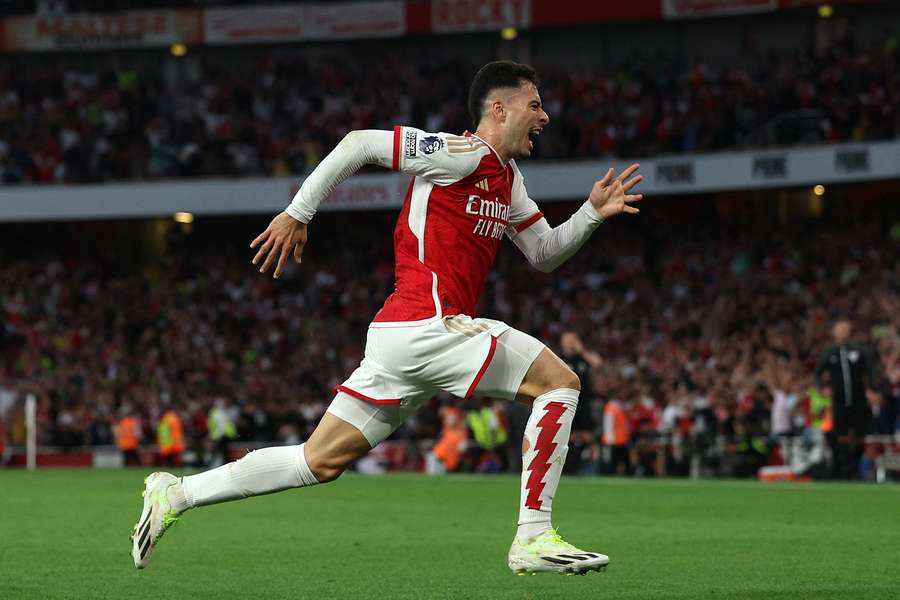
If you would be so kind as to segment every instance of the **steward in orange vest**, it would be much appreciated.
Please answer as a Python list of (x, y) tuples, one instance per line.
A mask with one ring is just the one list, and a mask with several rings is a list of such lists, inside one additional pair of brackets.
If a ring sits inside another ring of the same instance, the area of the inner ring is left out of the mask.
[(180, 466), (181, 460), (181, 455), (186, 448), (183, 427), (181, 419), (178, 414), (173, 408), (169, 407), (163, 414), (158, 425), (158, 442), (161, 458), (164, 464), (172, 466)]
[(620, 446), (627, 445), (630, 440), (631, 435), (630, 428), (627, 416), (619, 401), (613, 399), (606, 403), (604, 410), (604, 418), (603, 443), (612, 446)]
[(126, 465), (131, 466), (140, 465), (140, 458), (138, 453), (138, 449), (142, 435), (140, 423), (138, 419), (130, 413), (128, 411), (116, 424), (114, 429), (117, 446), (122, 453)]
[(610, 399), (604, 407), (604, 415), (602, 439), (604, 446), (604, 458), (610, 473), (624, 475), (630, 470), (629, 443), (631, 439), (631, 433), (628, 418), (622, 405), (618, 400)]
[(459, 466), (462, 454), (468, 435), (465, 413), (461, 408), (454, 406), (447, 406), (442, 411), (442, 434), (440, 439), (434, 447), (431, 452), (444, 463), (449, 471), (455, 471)]

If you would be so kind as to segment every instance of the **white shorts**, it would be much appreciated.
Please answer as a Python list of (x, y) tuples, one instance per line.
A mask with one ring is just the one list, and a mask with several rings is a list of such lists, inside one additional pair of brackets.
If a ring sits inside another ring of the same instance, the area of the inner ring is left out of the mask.
[(466, 399), (473, 395), (513, 400), (529, 368), (544, 347), (542, 342), (499, 321), (456, 315), (422, 323), (384, 324), (374, 323), (369, 327), (364, 357), (360, 365), (344, 383), (334, 388), (337, 393), (327, 411), (359, 428), (373, 447), (388, 436), (425, 402), (441, 390)]

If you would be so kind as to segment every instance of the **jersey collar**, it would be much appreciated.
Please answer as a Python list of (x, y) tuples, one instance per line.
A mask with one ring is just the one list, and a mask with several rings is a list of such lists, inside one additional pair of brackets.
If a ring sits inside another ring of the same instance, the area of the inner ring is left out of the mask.
[(474, 134), (467, 130), (465, 130), (463, 134), (464, 137), (472, 137), (479, 140), (489, 147), (494, 154), (497, 158), (502, 167), (506, 167), (507, 163), (502, 159), (497, 151), (487, 142), (482, 138)]

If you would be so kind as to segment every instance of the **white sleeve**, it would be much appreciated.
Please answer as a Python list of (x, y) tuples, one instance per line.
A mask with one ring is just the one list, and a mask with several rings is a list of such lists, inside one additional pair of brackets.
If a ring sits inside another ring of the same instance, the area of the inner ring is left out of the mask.
[(393, 152), (393, 135), (391, 131), (375, 130), (359, 130), (348, 133), (334, 149), (322, 161), (305, 180), (286, 210), (289, 215), (304, 223), (308, 223), (313, 217), (320, 203), (326, 199), (338, 185), (366, 164), (374, 164), (386, 167), (391, 167)]
[(394, 130), (393, 152), (391, 168), (404, 173), (424, 178), (439, 186), (446, 186), (456, 182), (474, 172), (484, 155), (491, 151), (485, 143), (473, 136), (460, 136), (443, 133), (428, 133), (412, 127), (396, 126)]
[(507, 229), (507, 234), (526, 257), (531, 265), (543, 272), (550, 272), (562, 264), (577, 252), (603, 220), (587, 200), (568, 220), (555, 228), (551, 228), (533, 200), (528, 197), (521, 174), (513, 162), (515, 180), (513, 184), (509, 225)]

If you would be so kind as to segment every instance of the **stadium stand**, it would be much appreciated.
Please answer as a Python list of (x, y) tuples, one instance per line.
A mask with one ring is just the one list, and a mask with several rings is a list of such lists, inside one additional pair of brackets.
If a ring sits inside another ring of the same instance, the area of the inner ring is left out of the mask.
[[(272, 50), (251, 52), (252, 60), (231, 50), (204, 50), (179, 72), (140, 53), (111, 55), (88, 61), (67, 55), (7, 65), (0, 72), (0, 180), (5, 184), (75, 183), (213, 176), (285, 175), (307, 173), (348, 130), (368, 128), (390, 129), (397, 123), (416, 123), (426, 130), (460, 132), (471, 126), (465, 111), (465, 81), (491, 56), (488, 46), (459, 58), (448, 42), (428, 54), (408, 59), (408, 52), (374, 52), (368, 43), (323, 56)], [(815, 54), (802, 44), (783, 52), (748, 49), (739, 61), (722, 64), (700, 57), (688, 61), (673, 54), (632, 55), (612, 65), (573, 69), (534, 60), (544, 80), (541, 93), (554, 122), (535, 150), (537, 158), (624, 157), (831, 142), (884, 140), (900, 137), (900, 47), (897, 34), (888, 29), (875, 39), (858, 42), (851, 29)]]
[[(562, 331), (574, 328), (605, 360), (590, 374), (597, 397), (593, 409), (600, 434), (603, 401), (617, 398), (628, 410), (634, 447), (632, 473), (686, 473), (696, 455), (707, 474), (740, 474), (740, 436), (749, 435), (769, 463), (776, 440), (771, 426), (774, 397), (791, 396), (790, 433), (812, 435), (823, 419), (810, 404), (814, 360), (827, 343), (835, 314), (853, 319), (859, 339), (877, 351), (882, 377), (875, 389), (882, 407), (870, 433), (893, 433), (900, 425), (900, 355), (899, 322), (900, 241), (880, 222), (864, 221), (850, 228), (818, 225), (792, 233), (776, 230), (764, 236), (721, 222), (698, 234), (695, 224), (671, 224), (665, 238), (637, 236), (627, 229), (611, 228), (563, 269), (541, 279), (542, 293), (529, 294), (536, 275), (512, 249), (502, 253), (480, 309), (554, 343)], [(4, 321), (0, 394), (34, 392), (39, 396), (41, 443), (66, 447), (112, 443), (114, 422), (131, 407), (141, 415), (146, 441), (152, 441), (160, 411), (171, 402), (185, 415), (192, 448), (203, 448), (208, 412), (218, 397), (230, 401), (241, 442), (304, 439), (326, 407), (331, 391), (359, 362), (366, 325), (392, 286), (389, 213), (365, 217), (326, 215), (317, 222), (316, 235), (325, 241), (312, 247), (304, 269), (291, 270), (277, 286), (248, 268), (242, 240), (179, 247), (177, 239), (161, 263), (134, 273), (120, 260), (77, 255), (15, 261), (0, 268)], [(429, 428), (413, 423), (396, 437), (433, 440), (440, 407), (459, 403), (444, 397), (418, 416)], [(21, 410), (10, 413), (10, 435), (15, 445), (24, 436)], [(574, 462), (571, 468), (590, 473), (602, 460)]]
[[(645, 230), (616, 223), (531, 294), (536, 275), (509, 247), (501, 254), (479, 311), (509, 322), (555, 346), (562, 331), (575, 330), (605, 361), (592, 370), (594, 435), (576, 441), (567, 469), (588, 475), (609, 469), (601, 442), (604, 404), (616, 399), (628, 413), (628, 473), (638, 475), (751, 475), (764, 465), (817, 460), (809, 455), (824, 445), (827, 394), (813, 384), (812, 371), (837, 316), (853, 320), (857, 338), (878, 356), (878, 375), (870, 391), (871, 435), (891, 436), (900, 432), (900, 243), (896, 210), (885, 204), (847, 219), (782, 219), (782, 226), (761, 229), (748, 222), (771, 210), (768, 196), (758, 206), (699, 222), (656, 204), (644, 213)], [(128, 414), (139, 417), (145, 449), (154, 444), (161, 412), (174, 405), (184, 422), (192, 463), (209, 456), (209, 412), (215, 407), (233, 422), (238, 446), (305, 439), (324, 411), (332, 390), (359, 362), (368, 321), (393, 287), (390, 229), (395, 213), (358, 214), (321, 214), (316, 221), (307, 269), (289, 271), (277, 285), (248, 268), (244, 234), (227, 239), (176, 228), (158, 249), (146, 240), (128, 240), (133, 223), (87, 251), (71, 240), (53, 252), (20, 250), (29, 243), (6, 224), (0, 273), (0, 448), (20, 447), (25, 437), (23, 396), (38, 397), (38, 444), (71, 450), (115, 444), (116, 424)], [(461, 131), (469, 127), (464, 86), (478, 65), (508, 50), (493, 32), (359, 42), (192, 48), (181, 58), (146, 49), (23, 55), (0, 66), (0, 179), (5, 187), (307, 174), (349, 130), (408, 123), (429, 130)], [(691, 45), (717, 27), (638, 23), (622, 35), (664, 33), (664, 48), (601, 53), (589, 27), (527, 31), (552, 124), (538, 141), (535, 158), (562, 163), (569, 158), (617, 159), (900, 139), (900, 37), (879, 21), (878, 9), (862, 7), (834, 35), (793, 37), (800, 16), (772, 49), (745, 39), (736, 55), (723, 59), (713, 41)], [(446, 414), (484, 408), (442, 395), (394, 435), (404, 453), (393, 465), (418, 469)], [(514, 464), (516, 449), (473, 451), (460, 459), (461, 470), (493, 470)], [(101, 7), (89, 2), (40, 2), (47, 15)], [(597, 55), (564, 64), (554, 59), (574, 47), (595, 48)], [(514, 406), (496, 406), (503, 427), (519, 419)], [(875, 455), (866, 453), (859, 475), (874, 478)], [(34, 9), (10, 2), (6, 14), (27, 14)], [(779, 17), (760, 17), (753, 27), (766, 28)], [(171, 8), (173, 3), (142, 2), (141, 8)], [(572, 206), (556, 204), (545, 212), (563, 214)]]

